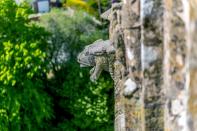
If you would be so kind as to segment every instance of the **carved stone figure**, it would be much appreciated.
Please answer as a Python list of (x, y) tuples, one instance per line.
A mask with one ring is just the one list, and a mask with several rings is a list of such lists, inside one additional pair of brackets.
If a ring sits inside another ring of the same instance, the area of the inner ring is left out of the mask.
[(90, 71), (90, 80), (94, 82), (98, 79), (102, 71), (104, 70), (109, 72), (113, 80), (114, 76), (114, 67), (113, 65), (115, 57), (115, 49), (112, 44), (110, 40), (106, 40), (104, 41), (101, 39), (94, 42), (94, 43), (87, 46), (85, 48), (78, 56), (78, 62), (79, 62), (81, 67), (89, 67), (93, 66), (93, 67)]

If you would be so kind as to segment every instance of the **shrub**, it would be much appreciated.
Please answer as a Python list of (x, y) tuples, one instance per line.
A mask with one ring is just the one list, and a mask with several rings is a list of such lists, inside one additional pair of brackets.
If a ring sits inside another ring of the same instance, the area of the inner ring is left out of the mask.
[(36, 131), (42, 129), (42, 123), (46, 120), (51, 118), (52, 116), (51, 104), (50, 97), (44, 92), (45, 86), (43, 82), (45, 78), (45, 73), (47, 69), (46, 52), (46, 48), (47, 44), (46, 40), (48, 33), (42, 28), (29, 23), (28, 15), (31, 11), (28, 6), (24, 3), (20, 5), (16, 5), (13, 0), (1, 0), (0, 3), (0, 69), (0, 130), (5, 131), (34, 130)]
[(42, 16), (39, 24), (51, 33), (52, 36), (49, 41), (51, 41), (49, 45), (50, 66), (53, 74), (53, 76), (48, 82), (49, 89), (48, 91), (53, 97), (54, 105), (55, 119), (53, 119), (52, 124), (48, 128), (55, 130), (75, 131), (80, 130), (100, 130), (113, 130), (113, 89), (112, 82), (109, 75), (104, 73), (97, 84), (89, 82), (89, 76), (88, 69), (81, 69), (76, 61), (77, 54), (81, 51), (84, 46), (93, 42), (97, 39), (101, 38), (106, 39), (107, 35), (106, 30), (103, 30), (99, 23), (95, 18), (84, 12), (79, 10), (77, 11), (68, 9), (70, 10), (63, 11), (65, 10), (53, 10), (52, 12)]

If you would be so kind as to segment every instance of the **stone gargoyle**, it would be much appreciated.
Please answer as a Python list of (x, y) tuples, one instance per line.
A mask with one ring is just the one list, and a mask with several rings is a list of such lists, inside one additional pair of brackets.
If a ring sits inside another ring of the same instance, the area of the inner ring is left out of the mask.
[(90, 80), (94, 82), (98, 79), (100, 75), (103, 70), (109, 72), (113, 80), (114, 74), (114, 66), (113, 66), (115, 58), (115, 49), (113, 46), (111, 41), (109, 40), (105, 40), (99, 39), (93, 43), (85, 47), (85, 48), (78, 56), (78, 62), (80, 63), (80, 67), (93, 67), (90, 71)]

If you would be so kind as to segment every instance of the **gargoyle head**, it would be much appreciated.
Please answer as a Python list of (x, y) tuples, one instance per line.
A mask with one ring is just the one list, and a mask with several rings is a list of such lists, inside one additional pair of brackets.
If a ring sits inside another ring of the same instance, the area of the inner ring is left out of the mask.
[(88, 67), (95, 66), (95, 57), (91, 54), (89, 52), (89, 48), (87, 45), (84, 50), (79, 54), (77, 58), (79, 63), (80, 63), (80, 67)]

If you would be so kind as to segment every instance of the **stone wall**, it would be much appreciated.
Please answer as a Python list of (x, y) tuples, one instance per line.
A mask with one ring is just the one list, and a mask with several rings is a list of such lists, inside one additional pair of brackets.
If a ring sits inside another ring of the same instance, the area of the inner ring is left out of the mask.
[(186, 1), (188, 0), (123, 0), (122, 3), (114, 3), (112, 6), (112, 10), (115, 14), (111, 16), (110, 23), (110, 39), (113, 43), (116, 49), (116, 60), (114, 65), (115, 69), (115, 96), (115, 130), (120, 131), (193, 131), (197, 130), (197, 89), (196, 85), (197, 81), (197, 36), (197, 0)]
[[(163, 4), (161, 1), (153, 0), (146, 0), (142, 1), (138, 0), (125, 0), (121, 3), (114, 3), (112, 6), (112, 11), (110, 19), (110, 39), (116, 48), (116, 60), (114, 65), (115, 69), (115, 113), (115, 131), (144, 131), (142, 130), (158, 131), (163, 130), (164, 126), (163, 117), (163, 111), (164, 103), (162, 95), (162, 86), (163, 81), (162, 77), (162, 73), (163, 65), (162, 67), (163, 49)], [(120, 73), (121, 70), (125, 73)]]
[(163, 79), (162, 72), (163, 67), (162, 63), (163, 57), (163, 11), (163, 2), (159, 0), (144, 0), (142, 1), (141, 2), (141, 25), (142, 29), (141, 36), (142, 37), (141, 42), (142, 50), (141, 48), (142, 60), (142, 73), (143, 71), (142, 88), (143, 92), (142, 93), (144, 108), (143, 106), (144, 112), (144, 120), (145, 118), (144, 129), (146, 131), (162, 131), (163, 129), (164, 122), (163, 121), (163, 106), (164, 104), (162, 90)]
[[(115, 3), (112, 5), (110, 19), (110, 39), (116, 49), (116, 57), (114, 65), (115, 71), (114, 70), (115, 78), (115, 129), (118, 131), (125, 131), (130, 130), (141, 131), (141, 109), (142, 109), (140, 105), (141, 101), (140, 97), (141, 83), (141, 73), (140, 40), (139, 11), (139, 0), (129, 4), (123, 3)], [(128, 13), (128, 12), (132, 12), (132, 14)], [(133, 17), (130, 17), (131, 14)]]
[(187, 41), (186, 36), (186, 25), (183, 16), (184, 10), (185, 12), (184, 3), (180, 0), (167, 0), (169, 1), (165, 1), (165, 5), (164, 28), (164, 40), (165, 38), (164, 45), (164, 88), (166, 100), (165, 103), (165, 129), (168, 131), (172, 131), (176, 130), (178, 131), (185, 130), (188, 128), (182, 123), (187, 121), (185, 117), (187, 112), (186, 111), (186, 91), (187, 85), (186, 85), (188, 80), (187, 77), (187, 47), (188, 49), (186, 42)]
[(114, 97), (115, 101), (115, 131), (197, 131), (197, 46), (197, 0), (124, 0), (121, 2), (113, 1), (111, 9), (102, 14), (102, 18), (106, 19), (110, 21), (108, 44), (101, 40), (96, 42), (91, 46), (87, 46), (82, 53), (80, 53), (78, 60), (82, 64), (85, 62), (95, 67), (89, 72), (93, 72), (91, 75), (92, 80), (97, 80), (100, 74), (104, 70), (108, 70), (114, 81), (115, 91)]

